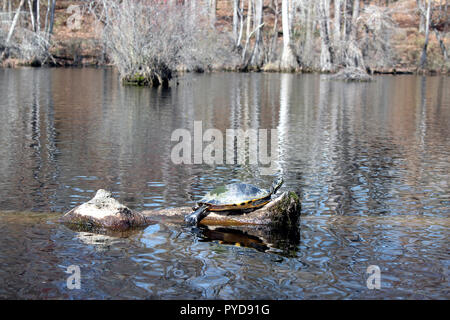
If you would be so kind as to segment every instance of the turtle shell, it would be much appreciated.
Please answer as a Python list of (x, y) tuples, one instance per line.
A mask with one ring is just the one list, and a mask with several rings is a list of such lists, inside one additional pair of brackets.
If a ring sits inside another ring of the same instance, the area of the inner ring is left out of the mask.
[(216, 211), (239, 210), (249, 209), (261, 207), (270, 201), (271, 194), (269, 190), (259, 188), (251, 184), (239, 183), (235, 183), (216, 188), (205, 195), (198, 203), (198, 205), (207, 205), (210, 211)]

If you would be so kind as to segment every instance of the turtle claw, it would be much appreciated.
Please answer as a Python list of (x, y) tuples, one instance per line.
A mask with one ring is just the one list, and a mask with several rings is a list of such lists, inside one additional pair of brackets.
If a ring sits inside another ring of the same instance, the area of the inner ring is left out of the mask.
[(206, 206), (200, 206), (202, 207), (198, 207), (197, 210), (190, 214), (185, 216), (185, 222), (186, 222), (191, 225), (197, 226), (202, 219), (208, 215), (207, 208)]
[(190, 214), (185, 216), (185, 222), (189, 224), (190, 225), (194, 226), (198, 225), (198, 215), (194, 213)]

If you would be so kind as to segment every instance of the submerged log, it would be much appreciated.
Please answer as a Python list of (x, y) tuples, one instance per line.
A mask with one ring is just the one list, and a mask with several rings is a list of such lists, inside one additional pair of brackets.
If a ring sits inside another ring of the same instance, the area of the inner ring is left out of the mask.
[[(144, 227), (150, 224), (159, 222), (184, 223), (184, 216), (192, 212), (192, 207), (184, 207), (156, 210), (148, 210), (140, 212), (135, 212), (125, 206), (113, 198), (110, 192), (100, 189), (94, 198), (87, 202), (71, 210), (62, 217), (62, 222), (85, 230), (106, 229), (116, 231), (122, 231), (134, 228)], [(294, 192), (285, 192), (263, 207), (248, 213), (240, 214), (220, 214), (212, 212), (202, 220), (200, 224), (214, 226), (262, 226), (267, 227), (272, 230), (278, 230), (297, 229), (300, 216), (300, 200), (298, 195)]]

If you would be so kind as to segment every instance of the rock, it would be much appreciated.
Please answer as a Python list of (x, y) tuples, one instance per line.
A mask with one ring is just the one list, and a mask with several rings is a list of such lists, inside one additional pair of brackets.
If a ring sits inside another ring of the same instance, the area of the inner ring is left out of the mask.
[(148, 218), (140, 213), (135, 212), (131, 210), (112, 197), (111, 193), (100, 188), (97, 192), (94, 198), (83, 204), (74, 208), (65, 214), (62, 218), (62, 222), (78, 227), (85, 230), (100, 229), (104, 229), (104, 228), (115, 231), (124, 231), (133, 228), (137, 228), (146, 226), (152, 223)]

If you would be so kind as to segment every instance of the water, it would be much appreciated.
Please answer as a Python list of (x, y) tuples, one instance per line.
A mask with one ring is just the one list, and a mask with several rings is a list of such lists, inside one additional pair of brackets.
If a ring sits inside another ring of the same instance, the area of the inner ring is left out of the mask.
[[(182, 76), (170, 89), (121, 87), (114, 71), (107, 69), (2, 69), (0, 76), (0, 298), (156, 298), (291, 299), (394, 298), (449, 299), (450, 164), (450, 81), (449, 77), (379, 76), (371, 83), (346, 83), (331, 81), (325, 76), (313, 75), (224, 73)], [(133, 209), (144, 210), (191, 205), (206, 192), (221, 184), (240, 180), (264, 186), (270, 185), (273, 177), (263, 175), (259, 165), (175, 165), (171, 162), (172, 132), (180, 127), (192, 130), (194, 120), (202, 121), (204, 128), (277, 129), (280, 155), (275, 167), (286, 179), (282, 190), (295, 190), (302, 198), (302, 216), (297, 239), (287, 246), (254, 234), (236, 236), (261, 239), (263, 246), (256, 248), (221, 243), (212, 234), (228, 234), (229, 230), (192, 230), (176, 224), (160, 223), (139, 231), (125, 234), (100, 235), (70, 230), (56, 222), (60, 214), (91, 198), (99, 187), (111, 190), (116, 198)], [(81, 290), (67, 290), (65, 272), (70, 264), (81, 267)], [(381, 290), (369, 290), (366, 285), (368, 265), (379, 265), (381, 272)]]

